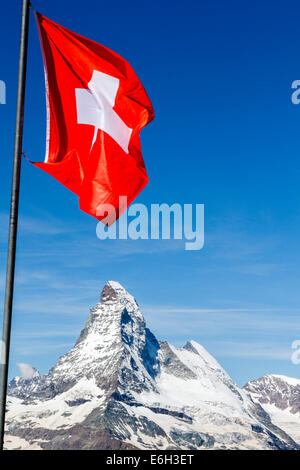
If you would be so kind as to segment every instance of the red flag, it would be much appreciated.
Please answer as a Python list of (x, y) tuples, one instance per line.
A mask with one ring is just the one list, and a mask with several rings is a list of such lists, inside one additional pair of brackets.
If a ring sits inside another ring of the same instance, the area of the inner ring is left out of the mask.
[[(47, 143), (45, 163), (33, 162), (35, 166), (44, 170), (73, 192), (79, 196), (79, 204), (81, 209), (101, 220), (103, 216), (97, 215), (97, 207), (102, 204), (111, 204), (115, 209), (117, 219), (144, 187), (149, 183), (141, 151), (139, 133), (154, 117), (154, 111), (148, 96), (140, 81), (129, 63), (119, 55), (105, 47), (75, 33), (41, 15), (36, 13), (45, 69), (47, 108)], [(119, 196), (127, 196), (127, 207), (119, 207)]]

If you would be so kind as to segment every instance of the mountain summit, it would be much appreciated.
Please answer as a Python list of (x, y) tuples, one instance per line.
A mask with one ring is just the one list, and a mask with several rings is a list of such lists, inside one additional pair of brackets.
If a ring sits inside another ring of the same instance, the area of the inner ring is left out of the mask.
[(6, 432), (6, 448), (79, 449), (263, 449), (298, 449), (296, 442), (285, 432), (273, 423), (269, 415), (258, 402), (254, 402), (248, 392), (239, 388), (214, 358), (198, 342), (190, 341), (181, 348), (176, 348), (167, 342), (159, 342), (146, 326), (143, 316), (135, 299), (117, 282), (109, 281), (102, 290), (99, 303), (91, 309), (86, 324), (73, 348), (59, 359), (56, 365), (43, 377), (36, 373), (30, 380), (14, 378), (9, 385), (9, 392)]
[(248, 382), (244, 388), (251, 396), (254, 401), (260, 404), (269, 415), (274, 423), (284, 429), (300, 446), (300, 380), (280, 375), (270, 374), (264, 376), (259, 379)]

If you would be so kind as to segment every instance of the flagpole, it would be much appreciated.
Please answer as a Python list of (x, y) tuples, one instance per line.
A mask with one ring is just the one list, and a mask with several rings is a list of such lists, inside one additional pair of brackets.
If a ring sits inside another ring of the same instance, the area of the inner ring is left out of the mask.
[(25, 95), (26, 71), (28, 38), (29, 22), (29, 14), (30, 0), (23, 0), (22, 10), (21, 25), (20, 47), (18, 81), (15, 135), (12, 184), (10, 212), (8, 249), (6, 281), (4, 311), (2, 337), (2, 350), (0, 370), (0, 450), (3, 450), (7, 386), (11, 329), (15, 266), (18, 217), (20, 177), (22, 150), (24, 109)]

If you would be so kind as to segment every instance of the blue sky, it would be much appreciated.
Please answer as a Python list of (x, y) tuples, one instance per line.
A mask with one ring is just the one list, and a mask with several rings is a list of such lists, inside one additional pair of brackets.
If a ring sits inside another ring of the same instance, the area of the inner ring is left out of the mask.
[[(300, 247), (300, 107), (291, 103), (291, 82), (300, 78), (299, 4), (295, 1), (261, 1), (163, 2), (155, 0), (149, 3), (133, 1), (127, 4), (118, 0), (108, 4), (92, 0), (87, 3), (51, 0), (35, 3), (35, 8), (55, 21), (116, 51), (131, 63), (148, 92), (156, 112), (155, 121), (142, 131), (142, 147), (150, 181), (136, 201), (143, 203), (205, 203), (205, 245), (202, 251), (184, 251), (182, 242), (154, 241), (99, 241), (96, 236), (96, 220), (79, 210), (76, 197), (53, 179), (24, 161), (22, 171), (19, 231), (10, 377), (18, 373), (17, 362), (30, 363), (44, 373), (72, 346), (85, 322), (90, 308), (98, 301), (101, 288), (108, 279), (118, 280), (134, 294), (142, 308), (148, 325), (160, 339), (166, 339), (179, 346), (192, 338), (204, 345), (220, 362), (239, 385), (268, 372), (300, 377), (300, 366), (291, 363), (291, 343), (300, 338)], [(1, 142), (0, 209), (0, 299), (3, 305), (16, 97), (20, 8), (20, 1), (3, 5), (0, 21), (1, 62), (0, 77), (7, 85), (7, 105), (0, 105)], [(31, 160), (43, 161), (45, 148), (45, 103), (42, 59), (34, 18), (31, 14), (23, 149)]]

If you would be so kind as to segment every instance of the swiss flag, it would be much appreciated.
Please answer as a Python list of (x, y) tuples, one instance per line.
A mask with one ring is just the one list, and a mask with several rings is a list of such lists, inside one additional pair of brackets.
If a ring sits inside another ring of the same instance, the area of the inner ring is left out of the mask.
[[(36, 13), (45, 69), (47, 108), (47, 143), (45, 162), (32, 162), (37, 166), (55, 178), (79, 197), (79, 205), (82, 210), (101, 220), (104, 216), (97, 214), (98, 205), (111, 204), (115, 209), (116, 217), (109, 221), (108, 225), (116, 220), (147, 184), (148, 179), (141, 151), (139, 133), (154, 117), (153, 108), (145, 90), (130, 64), (118, 54), (95, 42), (79, 35)], [(120, 199), (128, 201), (120, 208), (119, 196), (127, 196)]]

